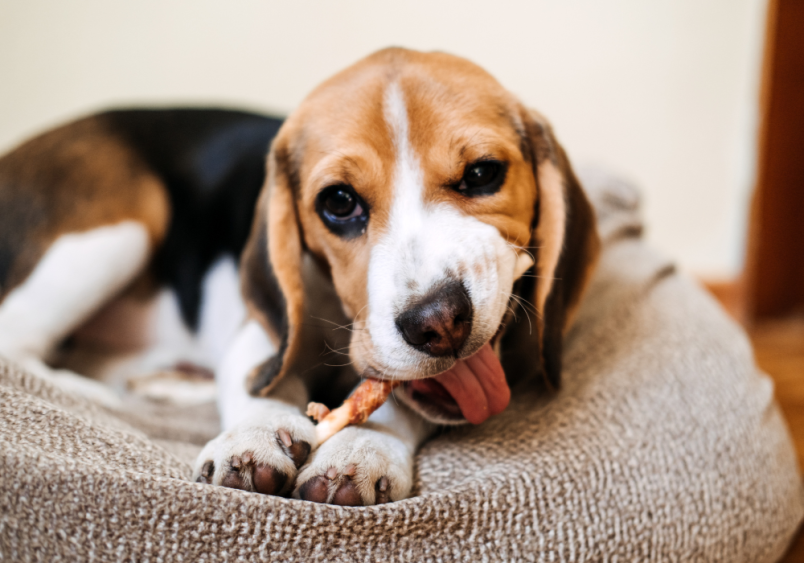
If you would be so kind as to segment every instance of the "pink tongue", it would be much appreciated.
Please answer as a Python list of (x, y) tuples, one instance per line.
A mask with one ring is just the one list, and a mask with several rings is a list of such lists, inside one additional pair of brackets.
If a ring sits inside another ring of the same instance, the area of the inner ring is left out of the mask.
[(486, 344), (474, 355), (464, 360), (460, 360), (448, 371), (438, 375), (434, 379), (444, 387), (458, 405), (464, 417), (473, 424), (481, 423), (491, 416), (495, 415), (503, 411), (509, 403), (510, 393), (501, 364), (491, 348), (490, 344)]

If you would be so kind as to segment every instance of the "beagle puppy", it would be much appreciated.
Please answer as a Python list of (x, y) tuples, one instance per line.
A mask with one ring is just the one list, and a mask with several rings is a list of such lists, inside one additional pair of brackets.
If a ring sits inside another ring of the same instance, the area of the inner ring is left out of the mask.
[(265, 156), (282, 120), (242, 112), (206, 109), (118, 110), (94, 115), (44, 133), (0, 157), (0, 354), (15, 361), (34, 373), (113, 406), (120, 400), (110, 388), (62, 368), (72, 348), (111, 351), (100, 362), (79, 362), (80, 373), (89, 372), (108, 381), (111, 373), (123, 375), (170, 371), (191, 376), (213, 369), (242, 317), (235, 262), (248, 238), (255, 204), (265, 179)]
[[(532, 377), (555, 389), (560, 385), (562, 340), (600, 251), (593, 212), (563, 150), (544, 117), (524, 106), (482, 68), (455, 56), (394, 48), (379, 51), (316, 87), (276, 132), (274, 120), (234, 113), (197, 113), (191, 126), (157, 126), (155, 113), (102, 114), (40, 137), (0, 160), (0, 209), (6, 222), (0, 229), (0, 351), (52, 379), (69, 376), (44, 363), (54, 348), (106, 303), (133, 292), (145, 279), (180, 290), (177, 309), (198, 340), (203, 342), (205, 307), (240, 311), (228, 321), (206, 324), (229, 327), (214, 341), (226, 347), (208, 366), (215, 371), (223, 432), (204, 447), (195, 464), (193, 478), (198, 482), (340, 505), (370, 505), (406, 498), (412, 489), (414, 453), (438, 426), (482, 422), (507, 407), (513, 382)], [(349, 426), (318, 447), (312, 421), (303, 413), (310, 399), (336, 407), (363, 376), (404, 381), (363, 426)], [(207, 302), (208, 279), (232, 279), (235, 264), (215, 260), (225, 252), (239, 258), (240, 296), (229, 286), (229, 306)], [(275, 132), (263, 174), (261, 151)]]

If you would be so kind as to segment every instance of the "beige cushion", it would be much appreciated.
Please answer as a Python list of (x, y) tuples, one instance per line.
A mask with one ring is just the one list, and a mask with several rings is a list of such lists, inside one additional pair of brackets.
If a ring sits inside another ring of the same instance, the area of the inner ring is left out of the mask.
[(585, 182), (598, 211), (605, 249), (598, 272), (567, 341), (563, 389), (551, 398), (533, 388), (516, 389), (510, 409), (482, 426), (451, 431), (429, 442), (417, 456), (416, 497), (400, 502), (369, 508), (340, 508), (189, 483), (190, 463), (202, 444), (218, 431), (213, 406), (179, 409), (132, 402), (113, 412), (63, 392), (7, 364), (0, 363), (0, 556), (8, 561), (136, 559), (140, 560), (409, 561), (487, 560), (564, 561), (773, 561), (782, 555), (804, 513), (804, 498), (794, 450), (774, 398), (772, 381), (756, 370), (747, 338), (707, 294), (639, 239), (638, 201), (634, 189), (598, 173), (586, 173)]

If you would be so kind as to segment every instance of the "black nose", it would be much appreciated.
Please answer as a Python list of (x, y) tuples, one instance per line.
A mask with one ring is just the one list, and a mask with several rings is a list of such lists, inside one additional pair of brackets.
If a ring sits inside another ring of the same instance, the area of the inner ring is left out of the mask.
[(472, 302), (463, 284), (459, 282), (450, 282), (433, 290), (416, 302), (396, 318), (396, 325), (406, 342), (418, 350), (437, 357), (457, 354), (471, 332), (473, 312)]

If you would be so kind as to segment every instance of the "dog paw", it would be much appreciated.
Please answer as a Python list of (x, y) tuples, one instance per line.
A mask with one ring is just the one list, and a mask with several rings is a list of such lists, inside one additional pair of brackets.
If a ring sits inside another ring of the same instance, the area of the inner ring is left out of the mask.
[(281, 412), (251, 417), (209, 442), (198, 456), (192, 477), (196, 482), (273, 495), (285, 495), (291, 490), (299, 469), (306, 461), (315, 442), (314, 426), (310, 420), (300, 414)]
[(413, 462), (412, 453), (402, 441), (389, 433), (367, 424), (359, 427), (348, 427), (336, 434), (315, 451), (310, 461), (298, 475), (294, 496), (309, 501), (347, 506), (366, 506), (399, 500), (408, 496), (412, 485)]

